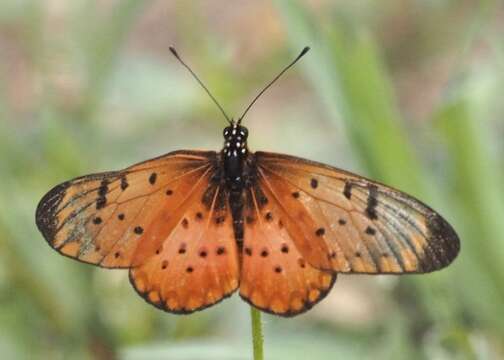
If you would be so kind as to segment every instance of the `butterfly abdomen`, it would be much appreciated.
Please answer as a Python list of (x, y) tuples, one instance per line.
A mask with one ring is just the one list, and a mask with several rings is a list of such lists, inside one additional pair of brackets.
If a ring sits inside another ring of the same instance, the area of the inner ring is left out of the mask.
[(229, 202), (232, 216), (233, 220), (233, 228), (236, 242), (241, 250), (241, 245), (243, 241), (244, 234), (243, 207), (244, 203), (243, 198), (243, 189), (235, 190), (230, 191), (229, 196)]

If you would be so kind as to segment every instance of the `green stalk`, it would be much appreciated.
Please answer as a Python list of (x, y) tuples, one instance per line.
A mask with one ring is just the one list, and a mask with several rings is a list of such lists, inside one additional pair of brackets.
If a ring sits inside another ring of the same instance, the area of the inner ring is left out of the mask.
[(251, 306), (251, 317), (252, 329), (253, 351), (253, 356), (254, 360), (264, 360), (263, 353), (263, 335), (262, 330), (261, 315), (260, 311)]

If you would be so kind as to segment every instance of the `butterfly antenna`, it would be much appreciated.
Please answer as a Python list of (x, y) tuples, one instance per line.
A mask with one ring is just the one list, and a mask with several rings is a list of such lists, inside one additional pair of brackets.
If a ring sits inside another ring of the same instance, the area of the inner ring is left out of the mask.
[(182, 60), (177, 52), (174, 47), (170, 46), (169, 49), (170, 51), (181, 64), (188, 70), (210, 97), (220, 110), (226, 119), (232, 126), (232, 122), (222, 107), (208, 89), (199, 78), (187, 64)]
[(303, 48), (303, 49), (297, 57), (288, 65), (272, 80), (262, 89), (245, 110), (240, 118), (238, 119), (237, 124), (240, 125), (242, 120), (246, 114), (253, 105), (266, 90), (274, 83), (290, 68), (306, 54), (310, 49), (311, 48), (307, 46)]

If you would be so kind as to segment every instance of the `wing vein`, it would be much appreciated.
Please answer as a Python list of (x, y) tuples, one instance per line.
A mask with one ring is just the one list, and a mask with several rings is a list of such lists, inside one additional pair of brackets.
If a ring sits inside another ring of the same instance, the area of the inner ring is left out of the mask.
[[(310, 239), (307, 238), (304, 231), (300, 230), (295, 219), (291, 216), (287, 210), (273, 190), (273, 189), (270, 183), (269, 183), (260, 166), (258, 166), (258, 171), (261, 177), (265, 183), (269, 190), (276, 200), (279, 206), (283, 211), (287, 217), (291, 220), (292, 224), (295, 225), (297, 229), (301, 231), (298, 232), (303, 235), (304, 239), (310, 242)], [(286, 229), (289, 234), (290, 237), (294, 239), (294, 237), (290, 231), (288, 226)], [(329, 269), (324, 269), (327, 270), (331, 270)]]
[[(200, 183), (208, 174), (211, 169), (210, 166), (198, 179), (192, 187), (186, 196), (174, 210), (172, 214), (176, 214), (180, 208), (187, 204), (187, 201), (190, 199), (194, 192), (197, 187)], [(139, 244), (138, 242), (137, 247), (138, 249)], [(179, 220), (182, 216), (182, 214), (179, 218)], [(169, 237), (169, 236), (170, 235), (166, 236)]]
[[(120, 179), (122, 175), (127, 174), (133, 173), (133, 171), (126, 171), (122, 172), (106, 173), (101, 173), (106, 176), (100, 177), (95, 173), (96, 177), (91, 177), (86, 180), (93, 181), (102, 180), (106, 178), (114, 178), (110, 184), (116, 184)], [(59, 208), (55, 215), (57, 215), (67, 207), (80, 198), (100, 189), (100, 186), (90, 189), (74, 195), (63, 205)], [(210, 165), (209, 163), (197, 167), (185, 172), (176, 177), (172, 178), (166, 185), (170, 184), (177, 180), (194, 172), (201, 170)], [(119, 204), (125, 203), (130, 200), (134, 200), (139, 197), (150, 195), (162, 190), (162, 188), (146, 194), (126, 200), (122, 202), (118, 202), (119, 198), (124, 192), (121, 194), (119, 196), (115, 201)], [(120, 185), (109, 188), (107, 195), (118, 189), (119, 189)], [(75, 184), (82, 184), (88, 181), (80, 181)], [(141, 169), (134, 171), (137, 172), (143, 171), (147, 169)], [(94, 203), (96, 199), (90, 202)]]
[[(398, 218), (392, 217), (389, 218), (381, 216), (385, 225), (389, 225), (394, 230), (390, 232), (399, 236), (394, 237), (398, 240), (401, 239), (404, 241), (401, 241), (403, 245), (410, 249), (410, 250), (418, 260), (419, 256), (413, 243), (411, 243), (411, 239), (401, 230), (402, 224), (394, 222), (393, 220)], [(367, 201), (358, 196), (354, 196), (354, 198), (366, 205)], [(416, 227), (413, 227), (413, 229), (419, 232), (423, 237), (423, 233)]]

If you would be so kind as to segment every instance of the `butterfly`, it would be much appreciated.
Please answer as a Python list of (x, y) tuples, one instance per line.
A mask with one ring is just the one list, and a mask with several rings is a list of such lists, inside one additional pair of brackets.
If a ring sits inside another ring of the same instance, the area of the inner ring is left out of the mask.
[(223, 131), (224, 147), (220, 152), (181, 150), (133, 165), (123, 170), (100, 173), (79, 177), (56, 186), (43, 197), (36, 210), (36, 224), (49, 245), (61, 254), (102, 268), (128, 269), (130, 282), (139, 295), (152, 305), (171, 313), (188, 314), (211, 306), (239, 291), (240, 298), (262, 311), (283, 316), (293, 316), (305, 312), (324, 298), (335, 283), (337, 274), (399, 274), (432, 272), (450, 264), (460, 251), (460, 241), (453, 228), (436, 212), (415, 198), (380, 183), (334, 167), (292, 156), (267, 152), (252, 152), (247, 148), (248, 130), (241, 123), (246, 113), (263, 92), (308, 51), (308, 46), (261, 91), (237, 121), (230, 119), (205, 86), (172, 48), (171, 52), (191, 73), (211, 97), (229, 122)]

